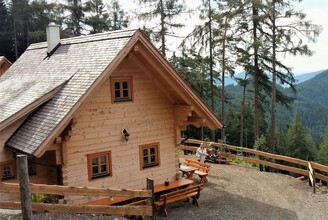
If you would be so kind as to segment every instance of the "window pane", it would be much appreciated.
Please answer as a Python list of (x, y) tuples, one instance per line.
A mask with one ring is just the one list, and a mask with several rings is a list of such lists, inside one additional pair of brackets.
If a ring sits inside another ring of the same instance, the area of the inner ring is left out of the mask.
[(4, 166), (3, 171), (3, 177), (11, 177), (12, 176), (10, 168), (10, 166)]
[(93, 166), (92, 168), (92, 172), (93, 176), (94, 174), (98, 174), (99, 173), (98, 168), (98, 166)]
[(146, 149), (143, 150), (143, 155), (146, 156), (148, 155), (148, 150)]
[(101, 159), (101, 164), (106, 164), (106, 156), (102, 156), (100, 157)]
[(148, 157), (144, 157), (144, 163), (145, 165), (149, 163), (148, 161)]
[(123, 90), (123, 97), (128, 97), (129, 95), (128, 94), (128, 90)]
[(120, 88), (120, 82), (115, 82), (114, 85), (115, 90), (119, 90)]
[(122, 88), (124, 89), (128, 89), (128, 82), (122, 82)]
[(155, 155), (153, 155), (149, 158), (151, 158), (151, 162), (153, 163), (156, 162), (156, 158)]
[(115, 96), (116, 98), (120, 97), (120, 90), (115, 90)]
[(94, 165), (98, 166), (98, 158), (92, 158), (92, 166), (96, 166)]
[(150, 154), (152, 154), (150, 155), (155, 154), (155, 148), (150, 148)]
[(107, 173), (107, 168), (106, 164), (102, 164), (101, 167), (101, 173)]

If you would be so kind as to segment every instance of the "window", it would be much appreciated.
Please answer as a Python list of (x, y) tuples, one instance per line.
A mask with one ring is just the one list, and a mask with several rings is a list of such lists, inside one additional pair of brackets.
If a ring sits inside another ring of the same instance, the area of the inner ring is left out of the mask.
[(111, 81), (111, 86), (112, 100), (113, 102), (132, 101), (132, 77), (122, 77), (118, 78), (112, 78)]
[(155, 143), (151, 144), (143, 145), (139, 146), (140, 162), (141, 169), (142, 169), (159, 165), (160, 161), (159, 154), (159, 143)]
[(30, 160), (28, 160), (28, 174), (31, 175), (35, 175), (36, 173), (36, 167), (35, 163)]
[(109, 150), (108, 152), (104, 152), (87, 155), (88, 163), (88, 170), (89, 180), (101, 177), (107, 176), (111, 176), (111, 153)]
[(15, 162), (6, 162), (8, 163), (4, 163), (0, 164), (1, 172), (2, 181), (3, 180), (10, 179), (15, 177)]

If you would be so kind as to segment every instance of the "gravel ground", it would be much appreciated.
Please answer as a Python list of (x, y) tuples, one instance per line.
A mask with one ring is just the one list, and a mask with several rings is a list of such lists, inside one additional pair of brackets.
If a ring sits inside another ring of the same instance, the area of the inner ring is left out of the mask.
[[(288, 219), (289, 220), (328, 220), (328, 190), (325, 186), (317, 189), (317, 193), (313, 194), (312, 189), (308, 186), (307, 182), (285, 175), (274, 173), (259, 172), (258, 170), (237, 165), (212, 164), (208, 178), (209, 182), (205, 186), (201, 193), (199, 201), (200, 207), (193, 206), (189, 203), (185, 201), (181, 201), (168, 205), (168, 218), (156, 214), (154, 219), (169, 219), (190, 220), (194, 219), (221, 220), (238, 220), (242, 219), (253, 220), (259, 219), (264, 220)], [(78, 220), (82, 219), (103, 220), (121, 220), (126, 218), (122, 218), (111, 216), (85, 215), (72, 215), (60, 214), (38, 213), (33, 215), (34, 219), (41, 220)], [(10, 220), (21, 219), (19, 214), (0, 214), (0, 219), (6, 219)], [(193, 157), (181, 155), (181, 161), (186, 157)], [(199, 181), (198, 176), (195, 181)]]

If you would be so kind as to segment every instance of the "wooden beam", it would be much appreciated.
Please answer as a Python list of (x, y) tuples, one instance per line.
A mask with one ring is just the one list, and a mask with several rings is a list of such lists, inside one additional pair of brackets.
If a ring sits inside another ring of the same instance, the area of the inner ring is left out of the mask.
[[(152, 192), (145, 190), (135, 190), (121, 189), (99, 188), (92, 188), (68, 186), (51, 185), (41, 184), (34, 184), (30, 183), (30, 193), (40, 193), (58, 195), (67, 195), (90, 196), (116, 196), (139, 197), (150, 197)], [(0, 192), (19, 192), (18, 183), (8, 183), (0, 182)]]
[(207, 121), (206, 120), (205, 118), (197, 117), (188, 117), (187, 119), (187, 123), (188, 122), (192, 124), (194, 123), (199, 124), (203, 124)]

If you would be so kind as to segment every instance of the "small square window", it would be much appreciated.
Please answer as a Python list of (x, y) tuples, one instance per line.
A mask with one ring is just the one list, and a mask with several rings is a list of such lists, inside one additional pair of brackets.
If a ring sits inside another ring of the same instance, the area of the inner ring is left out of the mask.
[(15, 162), (8, 162), (0, 164), (0, 166), (1, 176), (2, 180), (10, 179), (15, 177)]
[(106, 176), (110, 176), (112, 175), (111, 170), (111, 154), (109, 150), (108, 152), (104, 152), (93, 154), (87, 155), (88, 161), (88, 170), (89, 180), (97, 178)]
[(141, 169), (147, 168), (150, 167), (157, 166), (160, 164), (159, 151), (159, 143), (155, 143), (151, 144), (143, 145), (139, 146), (140, 158), (140, 165)]
[(111, 78), (111, 83), (112, 91), (111, 89), (112, 96), (112, 100), (113, 102), (132, 101), (132, 77), (119, 77), (115, 78)]

